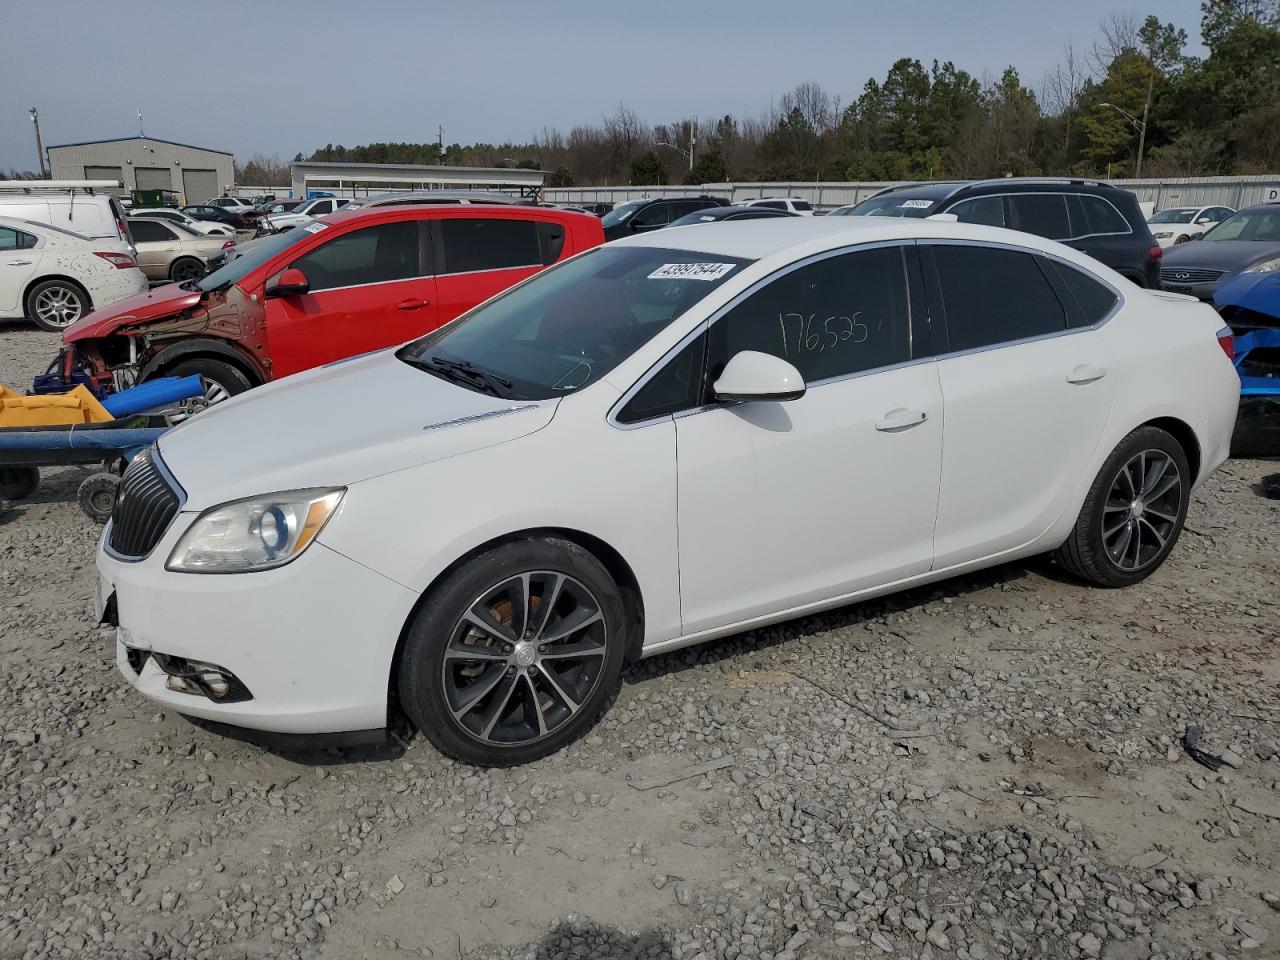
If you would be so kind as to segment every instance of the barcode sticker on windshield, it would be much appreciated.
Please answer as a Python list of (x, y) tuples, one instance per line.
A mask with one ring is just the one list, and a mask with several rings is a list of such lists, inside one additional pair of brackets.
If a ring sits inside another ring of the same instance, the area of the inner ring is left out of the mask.
[(311, 233), (317, 233), (328, 228), (328, 224), (318, 222), (314, 222), (305, 226), (304, 230)]
[(705, 262), (701, 263), (669, 263), (663, 265), (648, 275), (648, 279), (693, 279), (707, 281), (714, 281), (723, 277), (735, 268), (736, 264), (726, 263)]
[(916, 209), (923, 208), (927, 208), (931, 206), (934, 201), (926, 199), (909, 199), (902, 202), (900, 206), (904, 208), (911, 208)]

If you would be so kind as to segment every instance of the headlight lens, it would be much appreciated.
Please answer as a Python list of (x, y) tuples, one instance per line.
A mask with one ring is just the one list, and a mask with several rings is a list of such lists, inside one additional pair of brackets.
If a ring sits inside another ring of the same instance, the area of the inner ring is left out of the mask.
[(346, 488), (313, 488), (269, 495), (228, 503), (209, 509), (199, 516), (176, 545), (165, 566), (169, 571), (198, 573), (225, 573), (260, 571), (287, 564), (306, 550), (336, 510)]
[(1166, 232), (1158, 232), (1152, 235), (1157, 239), (1167, 239), (1173, 236), (1172, 232)]
[(1246, 273), (1271, 273), (1280, 271), (1280, 258), (1275, 258), (1251, 266), (1242, 271)]

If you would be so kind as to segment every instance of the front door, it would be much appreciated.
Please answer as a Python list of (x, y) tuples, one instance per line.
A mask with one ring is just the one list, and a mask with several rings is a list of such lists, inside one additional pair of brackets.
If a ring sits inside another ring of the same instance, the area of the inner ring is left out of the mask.
[(425, 220), (407, 219), (346, 232), (303, 254), (288, 266), (298, 269), (308, 278), (309, 293), (266, 300), (266, 327), (273, 377), (278, 378), (343, 358), (396, 345), (418, 337), (438, 326), (435, 282), (427, 266)]
[[(925, 263), (936, 265), (936, 322), (945, 321), (945, 342), (938, 347), (938, 366), (945, 409), (944, 458), (935, 539), (936, 569), (1017, 549), (1040, 536), (1060, 514), (1093, 455), (1104, 428), (1116, 390), (1117, 359), (1093, 326), (1071, 327), (1078, 308), (1067, 309), (1050, 279), (1054, 263), (1025, 251), (965, 244), (938, 244), (925, 248)], [(1070, 267), (1082, 283), (1103, 286)]]
[(825, 256), (790, 270), (734, 306), (709, 328), (707, 344), (707, 380), (712, 383), (730, 357), (743, 350), (767, 352), (792, 362), (805, 378), (807, 393), (796, 401), (711, 404), (676, 417), (681, 601), (684, 633), (694, 633), (829, 599), (924, 573), (930, 568), (942, 451), (942, 411), (937, 369), (913, 336), (912, 317), (924, 312), (914, 254), (911, 245), (891, 245)]

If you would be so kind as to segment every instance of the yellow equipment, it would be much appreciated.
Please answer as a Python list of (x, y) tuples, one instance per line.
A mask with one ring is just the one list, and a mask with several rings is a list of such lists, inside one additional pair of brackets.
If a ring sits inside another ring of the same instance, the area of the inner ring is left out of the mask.
[(93, 394), (83, 385), (78, 385), (68, 393), (27, 396), (20, 395), (0, 384), (0, 428), (58, 426), (68, 426), (108, 422), (114, 419)]

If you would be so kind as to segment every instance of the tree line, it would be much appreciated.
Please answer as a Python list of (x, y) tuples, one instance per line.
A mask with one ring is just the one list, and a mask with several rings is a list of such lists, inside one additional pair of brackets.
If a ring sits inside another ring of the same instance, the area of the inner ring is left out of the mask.
[[(1273, 173), (1280, 169), (1280, 0), (1204, 0), (1200, 29), (1207, 56), (1188, 56), (1186, 31), (1155, 16), (1114, 15), (1101, 25), (1099, 40), (1085, 52), (1069, 47), (1034, 91), (1011, 66), (997, 78), (979, 79), (950, 62), (898, 59), (882, 79), (870, 79), (849, 103), (814, 83), (801, 83), (756, 117), (731, 115), (650, 125), (622, 103), (599, 123), (543, 131), (526, 143), (375, 143), (351, 147), (329, 144), (309, 154), (308, 160), (538, 168), (551, 171), (547, 186), (825, 180), (897, 180), (1064, 174), (1115, 177), (1138, 175), (1155, 176)], [(249, 168), (263, 174), (288, 165), (258, 157), (237, 178), (255, 184)], [(692, 168), (686, 160), (695, 123), (697, 140)]]

